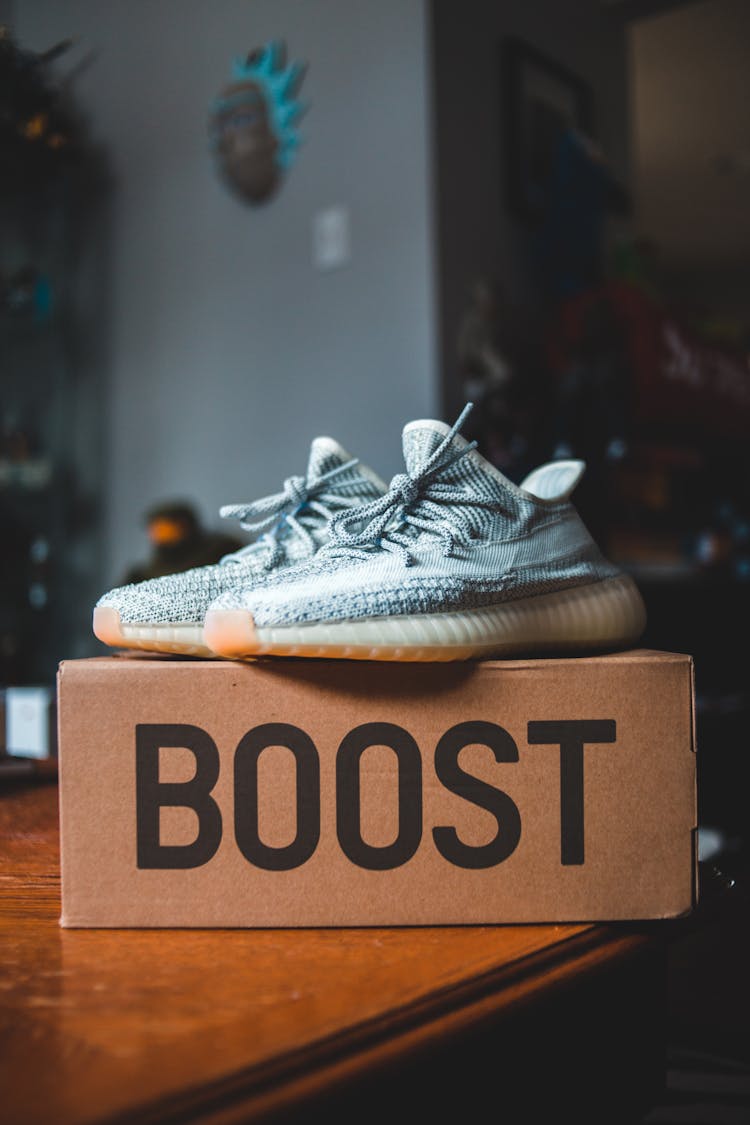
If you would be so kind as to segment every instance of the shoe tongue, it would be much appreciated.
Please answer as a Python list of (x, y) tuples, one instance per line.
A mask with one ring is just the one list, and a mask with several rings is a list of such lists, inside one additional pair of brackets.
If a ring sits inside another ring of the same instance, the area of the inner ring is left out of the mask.
[[(467, 486), (474, 491), (478, 487), (494, 496), (499, 496), (508, 487), (513, 488), (503, 475), (474, 449), (439, 472), (439, 479), (446, 482)], [(403, 432), (403, 454), (407, 470), (412, 475), (418, 472), (450, 432), (450, 427), (443, 422), (431, 420), (421, 420), (407, 424)], [(455, 434), (445, 452), (452, 455), (467, 447), (469, 443), (461, 434)]]
[(326, 437), (316, 437), (311, 444), (307, 470), (307, 481), (311, 483), (328, 472), (352, 460), (352, 456), (332, 438)]
[[(417, 472), (422, 467), (445, 437), (449, 431), (449, 427), (443, 423), (437, 421), (425, 420), (410, 423), (405, 427), (402, 435), (404, 460), (407, 469), (410, 474)], [(459, 449), (468, 443), (458, 434), (451, 443), (451, 448)]]
[[(306, 478), (309, 487), (327, 473), (354, 460), (351, 454), (331, 437), (316, 437), (311, 443)], [(337, 475), (330, 483), (330, 490), (337, 493), (341, 485), (348, 485), (340, 491), (344, 494), (351, 497), (360, 497), (362, 501), (377, 497), (385, 491), (385, 486), (378, 476), (362, 463), (358, 462), (349, 469)]]

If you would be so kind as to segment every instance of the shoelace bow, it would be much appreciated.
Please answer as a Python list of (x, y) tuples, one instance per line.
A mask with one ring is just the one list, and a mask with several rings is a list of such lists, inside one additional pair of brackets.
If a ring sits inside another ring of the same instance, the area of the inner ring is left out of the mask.
[(297, 474), (285, 479), (282, 491), (246, 504), (226, 505), (219, 510), (222, 518), (239, 520), (242, 528), (256, 534), (256, 539), (245, 547), (224, 557), (222, 563), (236, 561), (256, 550), (261, 541), (270, 547), (270, 555), (264, 562), (267, 569), (273, 567), (284, 554), (283, 541), (289, 533), (302, 539), (312, 554), (316, 546), (310, 531), (301, 520), (314, 513), (329, 521), (343, 508), (349, 508), (358, 497), (346, 495), (362, 483), (356, 478), (337, 482), (336, 491), (328, 489), (331, 483), (359, 463), (358, 459), (353, 459), (332, 469), (311, 481)]
[(451, 510), (452, 505), (486, 508), (495, 507), (495, 503), (439, 479), (444, 471), (467, 455), (478, 444), (475, 440), (459, 450), (450, 448), (452, 440), (460, 430), (473, 407), (469, 402), (449, 431), (427, 460), (415, 471), (394, 476), (386, 494), (372, 502), (334, 516), (330, 526), (330, 541), (323, 549), (326, 554), (346, 555), (359, 558), (364, 557), (375, 547), (399, 554), (407, 566), (415, 562), (411, 550), (414, 538), (407, 530), (413, 528), (438, 535), (442, 541), (444, 556), (450, 556), (458, 546), (468, 546), (471, 541), (471, 535), (461, 517)]

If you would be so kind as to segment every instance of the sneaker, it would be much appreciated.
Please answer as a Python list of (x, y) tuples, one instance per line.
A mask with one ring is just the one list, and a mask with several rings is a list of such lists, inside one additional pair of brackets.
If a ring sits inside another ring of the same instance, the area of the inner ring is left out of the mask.
[(110, 646), (202, 656), (214, 656), (203, 640), (203, 623), (206, 610), (213, 600), (225, 592), (249, 589), (277, 571), (312, 557), (327, 540), (332, 516), (382, 496), (387, 488), (374, 472), (354, 459), (332, 438), (318, 437), (312, 443), (306, 477), (292, 476), (284, 484), (283, 492), (248, 504), (222, 507), (221, 517), (240, 520), (242, 527), (256, 534), (255, 540), (240, 550), (224, 557), (219, 563), (116, 588), (102, 597), (94, 608), (93, 629), (98, 639)]
[(602, 556), (569, 499), (586, 466), (579, 460), (552, 462), (534, 470), (519, 487), (507, 479), (458, 434), (470, 404), (452, 428), (438, 421), (413, 421), (402, 431), (406, 473), (393, 478), (388, 493), (362, 508), (335, 516), (328, 545), (311, 561), (273, 578), (256, 590), (233, 589), (214, 602), (205, 620), (205, 641), (219, 655), (237, 658), (262, 654), (404, 661), (440, 661), (552, 651), (575, 652), (628, 646), (638, 638), (645, 624), (645, 609), (633, 581)]

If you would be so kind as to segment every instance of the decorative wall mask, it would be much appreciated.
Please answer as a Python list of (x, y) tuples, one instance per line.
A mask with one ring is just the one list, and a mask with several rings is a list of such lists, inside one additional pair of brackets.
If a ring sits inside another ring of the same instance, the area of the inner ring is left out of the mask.
[(233, 62), (230, 82), (212, 105), (210, 128), (212, 145), (222, 176), (239, 197), (252, 204), (263, 203), (275, 194), (294, 159), (300, 143), (297, 126), (308, 105), (298, 100), (297, 96), (306, 71), (305, 64), (295, 61), (287, 65), (285, 44), (275, 40)]

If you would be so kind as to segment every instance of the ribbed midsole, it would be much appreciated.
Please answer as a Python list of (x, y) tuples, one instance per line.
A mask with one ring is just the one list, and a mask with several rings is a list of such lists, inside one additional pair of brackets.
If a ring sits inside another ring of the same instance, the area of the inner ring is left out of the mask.
[(145, 649), (151, 651), (171, 652), (189, 655), (213, 655), (204, 642), (202, 625), (194, 623), (156, 623), (151, 622), (134, 624), (122, 623), (121, 628), (123, 646)]
[(629, 576), (622, 576), (552, 593), (490, 606), (447, 613), (376, 617), (324, 623), (261, 627), (256, 625), (257, 654), (320, 655), (339, 655), (353, 657), (399, 659), (454, 659), (539, 648), (579, 649), (592, 646), (623, 645), (636, 640), (644, 628), (645, 612), (641, 596)]

